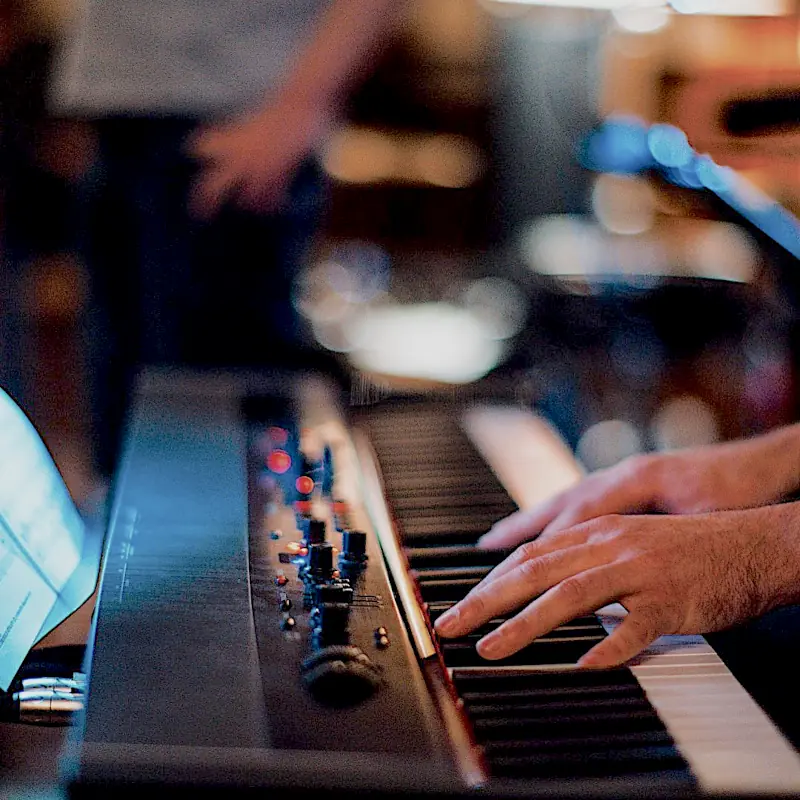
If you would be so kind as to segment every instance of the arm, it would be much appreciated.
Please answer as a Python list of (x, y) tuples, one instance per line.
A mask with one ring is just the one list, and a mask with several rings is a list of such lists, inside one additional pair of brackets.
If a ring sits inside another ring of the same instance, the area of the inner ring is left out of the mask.
[(212, 216), (228, 197), (251, 210), (273, 210), (283, 201), (294, 170), (322, 139), (339, 113), (344, 100), (377, 52), (380, 42), (393, 26), (400, 0), (332, 0), (277, 94), (247, 118), (234, 120), (231, 124), (206, 129), (193, 141), (192, 152), (207, 165), (197, 184), (193, 202), (194, 209), (201, 216)]
[(539, 534), (546, 535), (605, 514), (653, 512), (683, 514), (756, 507), (777, 501), (800, 487), (800, 423), (749, 439), (720, 444), (628, 458), (613, 467), (595, 472), (575, 486), (536, 507), (520, 511), (498, 522), (478, 543), (488, 549), (512, 547)]

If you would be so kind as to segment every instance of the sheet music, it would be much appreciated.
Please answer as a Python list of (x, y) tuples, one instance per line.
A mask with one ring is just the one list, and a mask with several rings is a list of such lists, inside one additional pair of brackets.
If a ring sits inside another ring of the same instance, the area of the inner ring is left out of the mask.
[(0, 689), (6, 690), (32, 645), (44, 634), (43, 625), (81, 560), (85, 535), (84, 524), (44, 443), (24, 413), (8, 395), (0, 389)]

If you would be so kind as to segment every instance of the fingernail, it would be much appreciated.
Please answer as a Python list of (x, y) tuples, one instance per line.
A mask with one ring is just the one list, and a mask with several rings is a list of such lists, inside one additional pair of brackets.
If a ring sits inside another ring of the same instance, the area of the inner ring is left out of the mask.
[(499, 635), (490, 634), (479, 641), (476, 646), (476, 649), (481, 656), (488, 657), (493, 657), (501, 652), (503, 645), (502, 639)]
[(483, 535), (477, 540), (476, 545), (478, 548), (491, 547), (493, 543), (497, 538), (497, 533), (492, 528), (488, 532)]
[(446, 635), (455, 630), (458, 624), (460, 616), (460, 611), (457, 607), (453, 607), (440, 616), (436, 621), (434, 626), (437, 632)]
[(577, 660), (577, 666), (590, 668), (591, 667), (596, 667), (605, 666), (602, 657), (590, 651)]

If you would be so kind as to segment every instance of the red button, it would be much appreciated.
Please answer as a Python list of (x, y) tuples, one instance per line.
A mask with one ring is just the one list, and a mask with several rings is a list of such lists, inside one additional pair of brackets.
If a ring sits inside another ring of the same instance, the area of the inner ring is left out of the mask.
[(270, 470), (278, 474), (284, 474), (291, 466), (291, 457), (286, 451), (278, 449), (270, 453), (267, 460), (267, 465)]

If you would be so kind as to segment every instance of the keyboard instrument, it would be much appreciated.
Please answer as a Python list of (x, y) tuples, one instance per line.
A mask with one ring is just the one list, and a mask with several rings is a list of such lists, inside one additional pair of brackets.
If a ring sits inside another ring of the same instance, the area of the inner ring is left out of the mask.
[(258, 789), (456, 796), (663, 796), (800, 791), (800, 757), (700, 636), (662, 637), (630, 666), (594, 671), (576, 669), (575, 661), (612, 628), (624, 611), (615, 605), (567, 623), (507, 659), (487, 663), (474, 651), (479, 632), (454, 640), (437, 640), (432, 621), (478, 583), (506, 553), (478, 551), (474, 542), (498, 519), (570, 485), (582, 474), (572, 455), (546, 423), (526, 408), (447, 397), (396, 398), (349, 410), (335, 390), (315, 377), (150, 374), (142, 381), (114, 500), (91, 649), (87, 711), (65, 759), (75, 797), (105, 796), (110, 788), (145, 786), (168, 793), (182, 787), (230, 792)]

